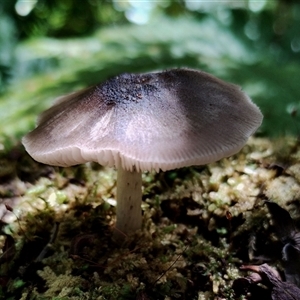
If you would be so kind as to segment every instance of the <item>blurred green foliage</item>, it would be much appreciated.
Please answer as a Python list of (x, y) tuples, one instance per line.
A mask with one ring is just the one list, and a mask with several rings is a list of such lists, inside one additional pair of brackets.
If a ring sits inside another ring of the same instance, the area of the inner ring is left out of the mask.
[(289, 0), (260, 1), (246, 0), (217, 3), (204, 1), (166, 1), (162, 2), (112, 1), (91, 0), (87, 1), (67, 0), (9, 0), (0, 2), (0, 137), (20, 137), (34, 126), (36, 115), (51, 104), (57, 96), (103, 81), (107, 78), (123, 72), (141, 72), (174, 67), (189, 67), (202, 69), (222, 78), (240, 85), (261, 108), (265, 116), (263, 125), (259, 133), (266, 135), (298, 134), (300, 129), (300, 117), (298, 112), (300, 108), (300, 3)]

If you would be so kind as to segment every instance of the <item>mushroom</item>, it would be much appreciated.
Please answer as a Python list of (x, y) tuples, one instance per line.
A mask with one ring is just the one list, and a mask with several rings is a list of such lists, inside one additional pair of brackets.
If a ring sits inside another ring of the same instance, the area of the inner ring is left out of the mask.
[(261, 124), (263, 117), (258, 107), (237, 86), (223, 81), (205, 72), (185, 68), (144, 74), (123, 74), (79, 92), (62, 97), (49, 109), (42, 113), (37, 122), (37, 127), (23, 138), (23, 143), (28, 153), (36, 160), (43, 163), (58, 166), (70, 166), (93, 161), (105, 166), (116, 167), (118, 171), (117, 180), (117, 216), (115, 236), (121, 231), (125, 236), (141, 228), (142, 171), (162, 171), (194, 165), (204, 165), (232, 155), (238, 152)]

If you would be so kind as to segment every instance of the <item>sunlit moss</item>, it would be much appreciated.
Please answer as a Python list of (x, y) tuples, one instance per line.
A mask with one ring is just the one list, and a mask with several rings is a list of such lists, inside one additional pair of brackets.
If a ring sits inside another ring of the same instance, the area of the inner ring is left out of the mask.
[[(1, 158), (6, 163), (11, 155), (18, 155), (18, 163), (13, 165), (10, 174), (0, 186), (2, 195), (13, 209), (7, 207), (7, 214), (3, 220), (6, 224), (2, 230), (5, 238), (1, 241), (4, 255), (10, 255), (6, 263), (0, 263), (1, 275), (9, 270), (9, 288), (2, 291), (9, 296), (13, 294), (25, 299), (29, 296), (70, 299), (133, 299), (146, 296), (155, 299), (167, 297), (205, 298), (220, 297), (235, 300), (232, 284), (239, 275), (239, 265), (255, 257), (256, 245), (260, 235), (268, 234), (270, 226), (263, 200), (270, 198), (285, 207), (298, 201), (300, 193), (299, 168), (297, 161), (300, 151), (297, 139), (286, 139), (283, 151), (291, 158), (285, 166), (278, 165), (278, 161), (285, 161), (285, 157), (277, 154), (277, 143), (269, 140), (252, 138), (240, 153), (204, 167), (185, 168), (167, 172), (144, 174), (145, 183), (143, 213), (143, 227), (121, 247), (114, 244), (111, 238), (115, 222), (116, 172), (113, 168), (105, 168), (92, 164), (68, 168), (55, 168), (36, 163), (20, 148), (4, 151)], [(4, 247), (9, 235), (13, 252), (7, 252)], [(56, 228), (58, 232), (54, 241), (48, 244)], [(45, 248), (45, 256), (36, 261)], [(36, 281), (36, 288), (31, 288)]]

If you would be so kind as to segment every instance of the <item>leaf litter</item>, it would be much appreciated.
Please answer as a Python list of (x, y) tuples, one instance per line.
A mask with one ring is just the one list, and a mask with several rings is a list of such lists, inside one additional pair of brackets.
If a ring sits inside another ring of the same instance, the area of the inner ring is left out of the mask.
[[(55, 168), (36, 163), (28, 157), (20, 145), (8, 152), (1, 153), (1, 163), (8, 166), (13, 152), (17, 162), (1, 174), (0, 190), (1, 220), (0, 299), (7, 299), (238, 299), (253, 299), (258, 295), (267, 299), (288, 299), (277, 293), (278, 287), (293, 286), (298, 293), (299, 269), (295, 260), (298, 256), (298, 234), (300, 210), (300, 166), (299, 162), (300, 148), (297, 139), (285, 138), (275, 141), (259, 138), (252, 138), (240, 153), (207, 166), (186, 168), (165, 172), (143, 174), (143, 229), (127, 239), (122, 248), (115, 244), (111, 238), (115, 222), (115, 209), (114, 205), (116, 172), (94, 164), (90, 164), (69, 168)], [(262, 279), (257, 281), (248, 278), (244, 271), (249, 271)]]

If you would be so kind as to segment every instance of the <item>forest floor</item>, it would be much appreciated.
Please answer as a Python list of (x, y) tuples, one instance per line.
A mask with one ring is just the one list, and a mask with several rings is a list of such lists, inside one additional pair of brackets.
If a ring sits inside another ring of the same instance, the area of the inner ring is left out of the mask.
[(56, 168), (37, 163), (29, 157), (20, 145), (0, 154), (0, 207), (1, 227), (0, 246), (1, 250), (0, 265), (0, 299), (184, 299), (257, 299), (258, 294), (264, 299), (271, 299), (271, 289), (266, 285), (257, 286), (248, 280), (249, 273), (241, 269), (242, 265), (269, 263), (280, 273), (284, 282), (284, 267), (282, 263), (282, 245), (278, 237), (265, 200), (272, 201), (288, 211), (297, 225), (300, 215), (300, 143), (291, 137), (274, 140), (253, 137), (239, 154), (205, 166), (185, 168), (167, 172), (151, 172), (143, 174), (143, 229), (127, 239), (122, 246), (112, 240), (115, 218), (116, 170), (105, 168), (93, 163), (70, 168)]

